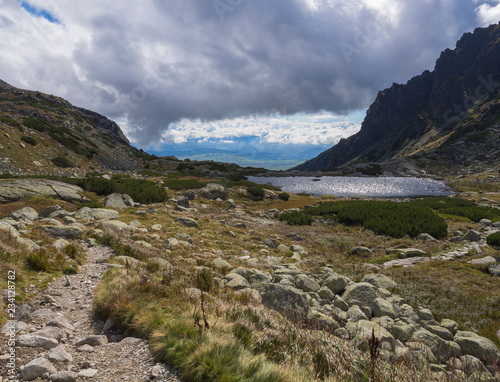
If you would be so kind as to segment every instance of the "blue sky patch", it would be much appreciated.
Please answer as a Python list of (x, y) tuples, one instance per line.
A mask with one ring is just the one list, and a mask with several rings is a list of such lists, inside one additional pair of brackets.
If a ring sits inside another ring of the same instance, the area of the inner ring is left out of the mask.
[(24, 2), (21, 3), (21, 7), (31, 14), (37, 17), (42, 17), (52, 23), (60, 24), (60, 21), (56, 18), (49, 12), (45, 10), (36, 8), (27, 2), (22, 1)]

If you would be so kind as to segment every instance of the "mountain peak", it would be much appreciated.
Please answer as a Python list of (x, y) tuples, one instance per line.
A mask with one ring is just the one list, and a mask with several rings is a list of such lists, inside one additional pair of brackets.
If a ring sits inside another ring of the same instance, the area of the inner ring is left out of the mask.
[[(500, 109), (500, 24), (495, 24), (485, 28), (478, 28), (472, 33), (465, 33), (458, 42), (454, 50), (447, 49), (442, 52), (432, 72), (426, 71), (410, 80), (404, 85), (396, 84), (378, 93), (376, 100), (369, 108), (365, 119), (359, 132), (316, 157), (294, 168), (300, 170), (320, 170), (336, 168), (355, 163), (378, 162), (380, 163), (395, 159), (416, 160), (427, 155), (439, 158), (439, 165), (448, 169), (454, 168), (458, 173), (476, 160), (477, 164), (474, 171), (490, 167), (499, 157), (500, 137), (498, 133), (498, 116)], [(480, 152), (485, 155), (477, 156), (475, 152)], [(453, 144), (454, 149), (448, 149)], [(442, 166), (446, 162), (449, 166)]]

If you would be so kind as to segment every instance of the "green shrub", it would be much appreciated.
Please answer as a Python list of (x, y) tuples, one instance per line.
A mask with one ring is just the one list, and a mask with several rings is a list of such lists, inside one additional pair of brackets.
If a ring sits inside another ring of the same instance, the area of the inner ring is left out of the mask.
[(33, 146), (37, 144), (37, 142), (35, 138), (28, 136), (21, 136), (21, 140)]
[(407, 235), (411, 237), (415, 237), (421, 233), (427, 233), (437, 238), (442, 238), (447, 236), (447, 225), (443, 219), (427, 207), (412, 204), (411, 202), (403, 203), (384, 201), (343, 201), (339, 202), (331, 202), (325, 203), (317, 207), (305, 208), (304, 213), (311, 215), (316, 215), (326, 217), (334, 216), (340, 223), (348, 225), (361, 225), (365, 228), (373, 231), (377, 234), (386, 235), (393, 237), (403, 237)]
[(283, 193), (279, 193), (278, 197), (280, 197), (278, 198), (284, 201), (288, 201), (290, 197), (290, 194), (286, 193), (287, 192), (281, 192)]
[(489, 245), (494, 246), (500, 246), (500, 233), (497, 232), (488, 236), (487, 236), (486, 240)]
[(71, 161), (64, 157), (56, 157), (51, 160), (54, 165), (58, 167), (65, 168), (70, 168), (75, 167), (75, 164), (71, 162)]
[(83, 207), (94, 208), (104, 208), (104, 206), (101, 202), (95, 201), (90, 201), (92, 202), (81, 203), (78, 205), (78, 209), (85, 208)]
[(36, 118), (30, 117), (26, 117), (23, 119), (23, 123), (26, 127), (42, 132), (44, 132), (47, 128), (45, 121)]
[(286, 221), (288, 225), (311, 225), (313, 220), (313, 217), (309, 215), (302, 212), (296, 211), (292, 211), (294, 212), (286, 212), (279, 215), (279, 219), (282, 221)]
[(51, 266), (51, 262), (50, 255), (43, 249), (30, 253), (27, 257), (26, 260), (26, 267), (31, 270), (36, 271), (44, 271), (46, 272), (50, 270)]
[(253, 198), (261, 200), (265, 197), (265, 192), (263, 188), (261, 187), (255, 187), (251, 186), (253, 187), (248, 187), (247, 190), (248, 192)]
[(164, 176), (164, 174), (160, 172), (156, 171), (148, 170), (141, 170), (143, 171), (139, 171), (138, 174), (144, 175), (152, 177), (160, 177)]
[(489, 207), (479, 206), (473, 201), (460, 198), (434, 197), (430, 198), (421, 199), (411, 202), (413, 205), (426, 206), (434, 210), (439, 211), (440, 214), (447, 215), (452, 215), (464, 217), (478, 223), (482, 219), (489, 219), (495, 222), (500, 220), (500, 210)]
[(164, 186), (168, 187), (169, 189), (176, 190), (197, 189), (198, 189), (202, 188), (206, 186), (206, 183), (196, 180), (189, 180), (173, 179), (169, 179), (164, 181)]
[(21, 127), (20, 123), (13, 119), (8, 117), (0, 117), (0, 122), (10, 125), (17, 128), (21, 133), (23, 130), (22, 125)]

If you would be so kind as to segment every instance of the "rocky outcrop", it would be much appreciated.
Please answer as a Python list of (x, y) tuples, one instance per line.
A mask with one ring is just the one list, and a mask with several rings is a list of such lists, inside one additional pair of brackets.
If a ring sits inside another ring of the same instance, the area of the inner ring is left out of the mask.
[(134, 205), (134, 201), (129, 195), (125, 194), (114, 193), (105, 197), (104, 202), (104, 207), (107, 208), (123, 209), (129, 207), (133, 207)]
[(77, 186), (57, 181), (38, 179), (20, 179), (1, 183), (0, 184), (0, 203), (5, 203), (17, 201), (23, 198), (27, 198), (37, 196), (45, 196), (57, 199), (61, 199), (70, 202), (82, 202), (88, 200), (80, 195), (83, 191), (83, 189)]
[[(433, 154), (436, 159), (426, 159), (426, 164), (430, 164), (434, 161), (434, 168), (449, 171), (442, 163), (444, 159), (448, 165), (459, 169), (470, 166), (472, 162), (484, 163), (487, 168), (497, 168), (500, 160), (498, 125), (498, 87), (500, 76), (500, 68), (498, 64), (500, 56), (500, 25), (496, 24), (486, 28), (478, 28), (472, 33), (466, 33), (458, 42), (455, 50), (446, 49), (437, 61), (433, 72), (425, 71), (420, 75), (413, 78), (404, 85), (394, 84), (389, 88), (379, 92), (375, 101), (370, 107), (358, 133), (346, 139), (341, 139), (337, 145), (295, 168), (302, 171), (310, 170), (333, 169), (353, 161), (372, 162), (382, 162), (397, 158), (422, 157), (423, 150)], [(475, 106), (474, 117), (467, 119), (468, 113)]]

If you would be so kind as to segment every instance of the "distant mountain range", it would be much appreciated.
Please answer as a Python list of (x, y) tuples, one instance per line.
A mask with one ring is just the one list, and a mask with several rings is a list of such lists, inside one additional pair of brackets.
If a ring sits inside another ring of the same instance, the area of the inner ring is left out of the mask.
[(0, 79), (0, 173), (23, 174), (77, 174), (82, 175), (89, 171), (124, 170), (137, 170), (143, 168), (142, 161), (151, 157), (131, 146), (120, 128), (116, 123), (97, 113), (74, 106), (64, 99), (36, 91), (17, 89)]
[(358, 133), (346, 139), (342, 139), (338, 144), (314, 158), (294, 168), (298, 170), (316, 170), (337, 169), (345, 166), (367, 163), (411, 162), (417, 168), (438, 174), (469, 174), (477, 172), (492, 171), (500, 169), (500, 23), (463, 35), (454, 50), (446, 49), (437, 61), (433, 72), (426, 71), (410, 80), (405, 85), (395, 84), (379, 93), (375, 101), (370, 107)]

